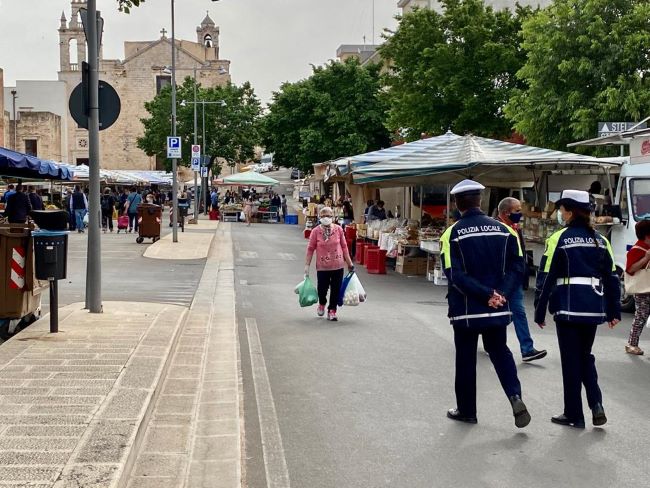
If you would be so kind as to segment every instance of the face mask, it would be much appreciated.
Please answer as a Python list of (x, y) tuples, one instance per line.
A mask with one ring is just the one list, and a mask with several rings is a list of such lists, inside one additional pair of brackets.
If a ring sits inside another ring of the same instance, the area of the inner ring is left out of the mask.
[(320, 219), (320, 223), (325, 226), (330, 226), (332, 223), (332, 218), (330, 217), (323, 217)]
[(562, 214), (559, 210), (557, 213), (557, 223), (558, 221), (559, 225), (564, 226), (566, 225), (566, 223), (563, 218)]
[(520, 222), (522, 217), (522, 213), (520, 212), (516, 213), (510, 213), (509, 218), (512, 223), (516, 224)]

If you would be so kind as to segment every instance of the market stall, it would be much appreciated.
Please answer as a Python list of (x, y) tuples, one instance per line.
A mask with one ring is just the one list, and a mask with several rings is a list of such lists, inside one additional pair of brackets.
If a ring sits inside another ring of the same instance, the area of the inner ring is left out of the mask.
[[(259, 173), (255, 172), (247, 172), (234, 174), (214, 181), (215, 186), (248, 187), (254, 187), (269, 188), (278, 185), (279, 181)], [(256, 195), (252, 210), (252, 213), (257, 221), (268, 223), (279, 223), (279, 209), (271, 204), (270, 198), (264, 194)], [(220, 212), (222, 221), (227, 222), (238, 222), (243, 211), (243, 206), (241, 201), (220, 205)]]

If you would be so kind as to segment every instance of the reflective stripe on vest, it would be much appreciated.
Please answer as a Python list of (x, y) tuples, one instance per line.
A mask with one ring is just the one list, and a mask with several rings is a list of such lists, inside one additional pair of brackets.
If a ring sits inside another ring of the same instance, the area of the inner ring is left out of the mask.
[(451, 320), (454, 321), (470, 319), (484, 318), (488, 318), (513, 315), (510, 311), (505, 312), (486, 313), (480, 314), (472, 314), (455, 317), (451, 317)]

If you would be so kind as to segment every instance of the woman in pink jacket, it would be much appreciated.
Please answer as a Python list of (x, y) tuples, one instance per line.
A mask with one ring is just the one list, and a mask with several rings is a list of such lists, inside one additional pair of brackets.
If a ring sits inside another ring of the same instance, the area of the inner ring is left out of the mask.
[(346, 262), (350, 271), (355, 269), (349, 254), (343, 228), (333, 222), (333, 210), (329, 207), (323, 207), (320, 212), (320, 224), (312, 230), (307, 249), (305, 271), (305, 275), (309, 274), (310, 267), (314, 251), (316, 255), (317, 284), (319, 299), (319, 305), (317, 311), (318, 316), (324, 316), (327, 300), (327, 292), (330, 291), (330, 296), (327, 319), (331, 321), (337, 321), (336, 310), (339, 295), (344, 273), (344, 266)]

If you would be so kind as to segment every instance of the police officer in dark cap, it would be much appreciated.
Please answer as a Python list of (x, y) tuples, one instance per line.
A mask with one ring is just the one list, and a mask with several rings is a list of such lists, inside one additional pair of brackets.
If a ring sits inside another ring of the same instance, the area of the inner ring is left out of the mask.
[(511, 406), (516, 427), (523, 428), (529, 424), (531, 417), (521, 397), (521, 389), (513, 356), (507, 345), (507, 326), (513, 319), (507, 302), (520, 284), (524, 263), (523, 256), (516, 233), (503, 224), (485, 215), (480, 209), (482, 184), (469, 180), (463, 180), (451, 190), (461, 215), (460, 220), (446, 230), (441, 238), (442, 262), (449, 284), (448, 300), (450, 321), (453, 326), (456, 351), (456, 370), (455, 387), (457, 406), (446, 413), (450, 419), (473, 424), (477, 423), (476, 404), (476, 370), (478, 337), (482, 336), (485, 349), (491, 360)]

